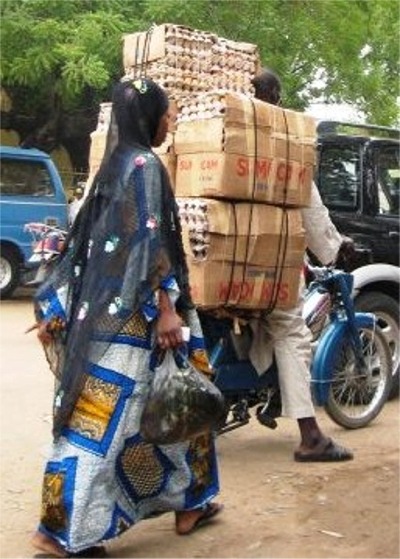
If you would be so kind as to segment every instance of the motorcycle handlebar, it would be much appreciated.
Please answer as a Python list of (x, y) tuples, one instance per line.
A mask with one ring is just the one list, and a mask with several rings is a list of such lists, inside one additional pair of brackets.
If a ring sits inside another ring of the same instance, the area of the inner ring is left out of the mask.
[(31, 233), (39, 233), (41, 234), (51, 232), (55, 232), (59, 233), (63, 236), (65, 236), (67, 232), (61, 229), (57, 226), (54, 226), (43, 223), (31, 222), (30, 223), (26, 223), (24, 227), (24, 230)]

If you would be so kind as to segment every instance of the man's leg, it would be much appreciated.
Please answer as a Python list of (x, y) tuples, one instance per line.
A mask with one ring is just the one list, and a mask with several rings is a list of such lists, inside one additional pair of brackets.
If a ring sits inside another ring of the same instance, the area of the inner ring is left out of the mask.
[(275, 310), (261, 319), (268, 338), (272, 342), (278, 369), (278, 373), (282, 402), (282, 415), (293, 418), (297, 420), (301, 436), (301, 442), (295, 453), (295, 459), (299, 461), (332, 461), (347, 460), (353, 457), (351, 452), (336, 444), (323, 434), (316, 419), (310, 386), (310, 365), (312, 356), (311, 345), (311, 335), (301, 315), (301, 305), (287, 311)]

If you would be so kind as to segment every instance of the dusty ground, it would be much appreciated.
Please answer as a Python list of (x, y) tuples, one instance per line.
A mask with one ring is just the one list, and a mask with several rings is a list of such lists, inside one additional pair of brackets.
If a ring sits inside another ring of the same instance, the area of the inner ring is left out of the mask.
[[(298, 438), (296, 425), (290, 420), (281, 420), (277, 431), (271, 431), (261, 426), (254, 420), (250, 425), (218, 438), (218, 448), (222, 491), (219, 499), (225, 503), (225, 511), (217, 521), (187, 537), (176, 536), (173, 530), (173, 518), (170, 514), (140, 524), (108, 546), (112, 557), (157, 557), (312, 558), (399, 558), (399, 404), (397, 400), (388, 403), (379, 417), (366, 430), (346, 431), (332, 423), (322, 411), (317, 414), (326, 432), (355, 451), (355, 461), (343, 464), (296, 464), (291, 457)], [(1, 558), (34, 557), (34, 552), (28, 540), (38, 518), (42, 469), (50, 438), (50, 411), (52, 380), (34, 335), (23, 335), (24, 329), (31, 323), (32, 317), (29, 299), (23, 295), (1, 304)]]

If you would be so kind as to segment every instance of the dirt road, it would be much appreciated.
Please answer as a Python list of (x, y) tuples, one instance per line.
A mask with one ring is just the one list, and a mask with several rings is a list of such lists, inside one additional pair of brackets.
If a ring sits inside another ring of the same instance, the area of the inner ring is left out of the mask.
[[(220, 437), (218, 443), (222, 492), (219, 499), (225, 503), (225, 511), (217, 521), (187, 537), (176, 536), (173, 530), (173, 518), (171, 514), (141, 523), (108, 546), (112, 557), (182, 558), (186, 557), (245, 558), (399, 558), (399, 400), (388, 403), (379, 417), (366, 430), (346, 431), (333, 424), (322, 411), (317, 414), (326, 432), (355, 451), (355, 461), (343, 464), (297, 464), (291, 459), (298, 437), (296, 425), (290, 420), (281, 420), (277, 430), (271, 432), (254, 421), (248, 426)], [(28, 540), (39, 515), (42, 470), (50, 440), (52, 379), (34, 334), (24, 335), (22, 331), (33, 322), (29, 298), (22, 296), (1, 304), (1, 558), (23, 558), (35, 556)]]

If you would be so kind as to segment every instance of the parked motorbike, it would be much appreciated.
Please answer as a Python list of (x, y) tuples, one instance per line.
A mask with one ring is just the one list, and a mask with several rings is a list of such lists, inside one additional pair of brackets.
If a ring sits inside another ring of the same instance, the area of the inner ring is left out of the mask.
[(28, 232), (32, 235), (32, 245), (33, 249), (32, 254), (28, 261), (32, 265), (39, 264), (34, 279), (27, 284), (31, 286), (39, 286), (49, 272), (52, 265), (61, 251), (67, 234), (67, 232), (55, 226), (51, 226), (44, 223), (31, 222), (24, 225), (24, 230)]
[[(391, 360), (389, 348), (373, 314), (355, 312), (351, 295), (353, 280), (352, 274), (328, 267), (309, 267), (315, 279), (307, 287), (303, 316), (312, 333), (314, 350), (311, 371), (311, 383), (313, 398), (317, 406), (322, 406), (333, 421), (345, 428), (352, 429), (365, 427), (379, 414), (387, 399), (391, 386)], [(275, 363), (260, 376), (247, 358), (241, 359), (236, 348), (233, 319), (214, 318), (213, 314), (201, 312), (200, 316), (211, 363), (215, 373), (215, 383), (225, 396), (227, 409), (225, 424), (221, 428), (220, 433), (225, 433), (247, 424), (251, 418), (250, 408), (256, 408), (256, 417), (261, 424), (274, 429), (277, 425), (276, 419), (282, 414), (277, 370)], [(250, 326), (243, 326), (242, 335), (250, 337)]]

